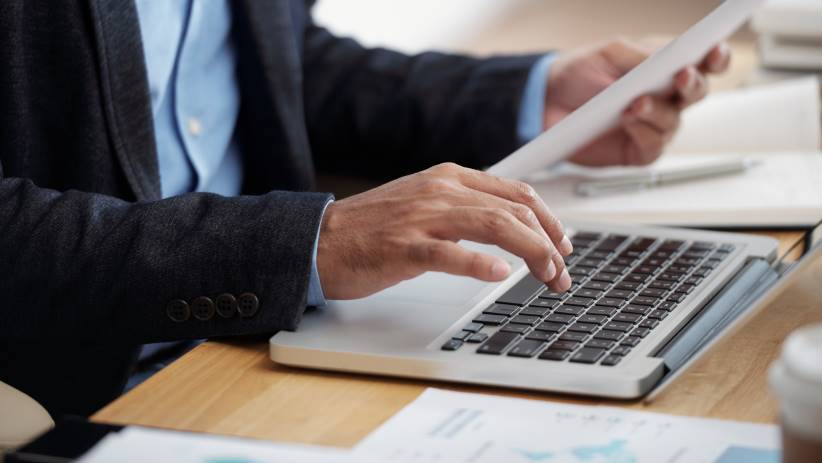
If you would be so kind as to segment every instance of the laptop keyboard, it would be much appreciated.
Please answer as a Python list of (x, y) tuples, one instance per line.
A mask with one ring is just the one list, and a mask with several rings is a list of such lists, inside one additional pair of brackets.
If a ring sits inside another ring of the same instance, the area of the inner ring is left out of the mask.
[(529, 274), (478, 315), (442, 345), (442, 350), (451, 351), (474, 347), (478, 354), (500, 355), (560, 362), (565, 361), (606, 366), (615, 366), (672, 312), (734, 249), (734, 245), (703, 241), (661, 240), (655, 238), (585, 232), (579, 232), (572, 238), (574, 252), (565, 260), (574, 285), (564, 294), (555, 293)]

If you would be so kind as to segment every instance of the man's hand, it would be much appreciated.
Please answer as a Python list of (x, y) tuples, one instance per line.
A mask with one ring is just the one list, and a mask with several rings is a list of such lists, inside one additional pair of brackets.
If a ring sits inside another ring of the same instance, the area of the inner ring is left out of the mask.
[[(574, 154), (569, 160), (578, 164), (594, 166), (617, 165), (645, 165), (657, 159), (678, 128), (681, 110), (705, 97), (708, 90), (706, 74), (722, 72), (728, 68), (731, 53), (725, 44), (720, 44), (711, 51), (697, 67), (687, 67), (676, 75), (669, 90), (660, 95), (645, 95), (637, 98), (623, 114), (618, 127), (604, 134)], [(560, 56), (551, 66), (551, 72), (546, 92), (546, 108), (544, 118), (544, 128), (549, 128), (639, 64), (649, 55), (649, 51), (622, 40), (617, 40), (604, 46), (573, 52)]]
[(328, 299), (350, 299), (363, 297), (428, 271), (437, 271), (468, 276), (488, 281), (500, 281), (508, 276), (511, 269), (504, 259), (467, 250), (455, 243), (462, 239), (496, 245), (524, 259), (535, 277), (545, 282), (555, 291), (566, 291), (572, 284), (562, 259), (573, 251), (560, 223), (530, 186), (521, 182), (504, 179), (449, 163), (436, 166), (422, 172), (401, 178), (369, 191), (330, 204), (325, 213), (319, 237), (317, 265), (324, 293)]

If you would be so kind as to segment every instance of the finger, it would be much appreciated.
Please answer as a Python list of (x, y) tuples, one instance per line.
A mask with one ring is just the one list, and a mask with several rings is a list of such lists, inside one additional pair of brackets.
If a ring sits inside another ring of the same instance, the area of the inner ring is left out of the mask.
[(634, 122), (637, 120), (647, 123), (661, 132), (671, 135), (677, 130), (680, 123), (681, 109), (668, 98), (646, 95), (635, 100), (626, 113), (624, 117), (626, 123)]
[(410, 246), (409, 260), (419, 271), (437, 271), (451, 274), (471, 277), (486, 281), (502, 281), (510, 274), (511, 270), (507, 262), (501, 258), (470, 251), (455, 243), (448, 241), (429, 239), (416, 242)]
[(480, 171), (465, 169), (458, 177), (462, 184), (466, 187), (500, 197), (529, 207), (535, 214), (546, 233), (562, 255), (568, 255), (573, 251), (573, 247), (565, 233), (562, 225), (557, 217), (552, 212), (532, 187), (526, 183), (494, 176)]
[(504, 198), (480, 191), (461, 186), (463, 190), (454, 195), (449, 198), (449, 203), (453, 206), (464, 206), (487, 207), (505, 210), (546, 240), (550, 239), (535, 213), (530, 207)]
[(726, 42), (723, 42), (716, 46), (708, 53), (700, 64), (699, 69), (704, 72), (711, 73), (720, 73), (724, 72), (729, 68), (731, 59), (731, 53), (730, 48)]
[(643, 121), (636, 120), (636, 121), (625, 124), (624, 128), (630, 139), (630, 143), (626, 153), (626, 163), (629, 165), (645, 165), (650, 163), (656, 159), (661, 155), (668, 138), (667, 134), (661, 132), (655, 127)]
[(674, 83), (680, 102), (681, 107), (686, 107), (704, 98), (708, 94), (709, 86), (706, 76), (692, 67), (688, 67), (678, 72), (675, 78)]
[(621, 74), (625, 74), (646, 59), (650, 54), (648, 50), (635, 44), (623, 39), (619, 39), (611, 42), (603, 48), (602, 52), (607, 61), (616, 67)]
[(552, 243), (544, 239), (504, 210), (475, 207), (455, 207), (443, 214), (439, 232), (451, 239), (466, 239), (477, 242), (496, 245), (505, 250), (522, 258), (536, 278), (544, 282), (550, 282), (567, 275), (563, 259)]

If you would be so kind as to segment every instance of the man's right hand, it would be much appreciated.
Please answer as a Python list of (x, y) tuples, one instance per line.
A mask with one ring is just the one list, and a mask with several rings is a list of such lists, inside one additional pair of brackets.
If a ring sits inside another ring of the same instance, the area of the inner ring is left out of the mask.
[(428, 271), (439, 271), (491, 281), (500, 281), (507, 277), (511, 269), (504, 259), (467, 250), (456, 243), (462, 239), (496, 245), (524, 259), (534, 276), (556, 291), (565, 291), (572, 285), (562, 257), (572, 253), (572, 246), (560, 223), (530, 186), (524, 183), (496, 177), (486, 173), (447, 163), (396, 180), (376, 188), (329, 205), (322, 222), (317, 255), (318, 271), (325, 296), (329, 299), (352, 299), (366, 296)]

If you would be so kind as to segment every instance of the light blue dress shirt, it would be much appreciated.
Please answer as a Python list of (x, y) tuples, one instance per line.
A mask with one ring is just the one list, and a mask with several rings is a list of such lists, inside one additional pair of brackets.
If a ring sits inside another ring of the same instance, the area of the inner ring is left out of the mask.
[[(235, 45), (231, 38), (232, 10), (228, 0), (136, 0), (144, 50), (152, 106), (162, 192), (164, 198), (194, 191), (233, 196), (239, 194), (243, 179), (243, 163), (234, 135), (239, 109), (240, 93), (236, 75), (236, 56)], [(523, 97), (517, 128), (520, 141), (524, 143), (537, 136), (542, 130), (545, 87), (552, 57), (547, 55), (532, 68)], [(307, 302), (311, 306), (324, 306), (325, 300), (316, 266), (318, 231), (314, 247)]]

